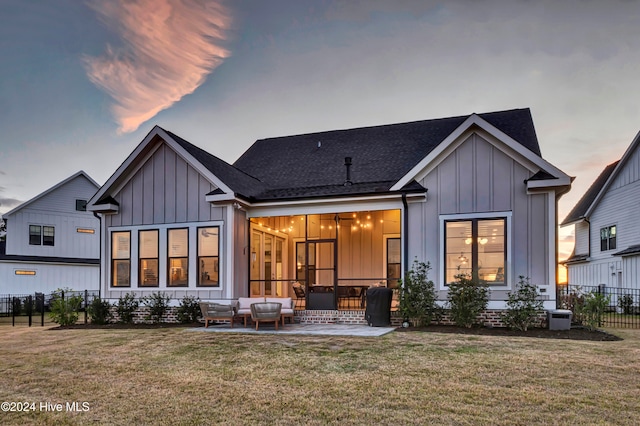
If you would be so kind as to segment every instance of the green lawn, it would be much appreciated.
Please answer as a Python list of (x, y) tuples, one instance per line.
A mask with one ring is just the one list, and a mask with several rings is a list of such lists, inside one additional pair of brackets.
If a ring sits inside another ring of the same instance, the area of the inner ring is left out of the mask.
[[(255, 335), (191, 332), (178, 328), (126, 330), (50, 330), (46, 328), (0, 326), (0, 396), (2, 401), (36, 403), (36, 412), (1, 412), (1, 424), (117, 424), (128, 425), (151, 424), (368, 424), (491, 424), (637, 424), (640, 407), (640, 330), (610, 330), (626, 340), (615, 342), (601, 342), (425, 333), (392, 333), (380, 338)], [(62, 404), (63, 412), (45, 411), (40, 403)], [(68, 412), (65, 404), (75, 402), (86, 411)]]

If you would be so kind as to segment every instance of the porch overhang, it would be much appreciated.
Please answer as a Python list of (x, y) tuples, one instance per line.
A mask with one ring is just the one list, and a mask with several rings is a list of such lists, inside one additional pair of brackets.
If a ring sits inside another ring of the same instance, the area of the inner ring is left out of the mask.
[[(280, 215), (292, 215), (307, 214), (311, 212), (318, 214), (350, 212), (356, 210), (379, 210), (400, 209), (403, 205), (402, 199), (403, 193), (390, 194), (371, 196), (343, 197), (339, 197), (286, 201), (262, 202), (249, 204), (247, 211), (247, 218)], [(413, 201), (425, 201), (427, 197), (426, 191), (422, 193), (414, 193), (406, 194), (407, 199)]]

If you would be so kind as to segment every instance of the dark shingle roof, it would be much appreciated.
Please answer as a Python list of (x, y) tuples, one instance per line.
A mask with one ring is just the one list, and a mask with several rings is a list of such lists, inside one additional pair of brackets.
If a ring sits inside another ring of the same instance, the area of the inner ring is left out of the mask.
[[(254, 187), (249, 195), (257, 199), (274, 199), (359, 193), (359, 190), (368, 191), (384, 182), (388, 189), (405, 175), (470, 116), (454, 117), (343, 130), (339, 130), (258, 140), (234, 163), (235, 168), (253, 176), (266, 186), (262, 191)], [(529, 108), (481, 114), (479, 116), (539, 156), (540, 150)], [(345, 157), (352, 157), (351, 176), (354, 184), (350, 187), (343, 185), (346, 177)]]
[(254, 193), (263, 191), (266, 188), (262, 182), (235, 167), (192, 144), (171, 132), (165, 130), (178, 144), (223, 182), (228, 185), (236, 194), (248, 196)]
[(613, 254), (615, 255), (613, 256), (626, 256), (630, 255), (639, 254), (640, 252), (640, 245), (632, 245), (626, 249)]
[(566, 217), (561, 224), (561, 226), (584, 218), (587, 212), (593, 203), (615, 168), (619, 162), (619, 160), (608, 165), (601, 173)]

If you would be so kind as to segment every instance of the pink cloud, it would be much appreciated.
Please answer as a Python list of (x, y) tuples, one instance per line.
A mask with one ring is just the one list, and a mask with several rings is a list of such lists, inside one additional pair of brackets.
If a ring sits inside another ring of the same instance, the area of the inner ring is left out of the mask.
[(105, 53), (98, 57), (85, 57), (85, 65), (90, 81), (110, 95), (114, 101), (112, 112), (119, 125), (119, 132), (125, 133), (134, 131), (144, 122), (152, 118), (159, 112), (170, 107), (184, 96), (194, 92), (206, 78), (230, 53), (221, 45), (232, 20), (225, 7), (218, 2), (190, 0), (119, 0), (114, 2), (96, 1), (90, 4), (107, 26), (113, 29), (122, 39), (124, 45), (117, 47), (107, 45)]

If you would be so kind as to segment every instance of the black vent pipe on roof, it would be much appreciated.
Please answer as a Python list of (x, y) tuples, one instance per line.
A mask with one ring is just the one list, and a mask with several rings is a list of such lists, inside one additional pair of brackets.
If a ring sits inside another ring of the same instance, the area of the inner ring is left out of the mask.
[(351, 172), (352, 158), (350, 157), (345, 157), (345, 161), (344, 163), (346, 167), (346, 179), (344, 183), (344, 186), (348, 186), (352, 185), (351, 176)]

